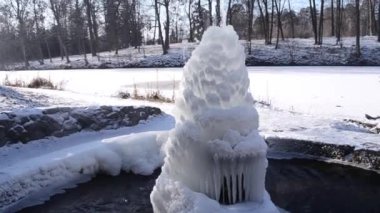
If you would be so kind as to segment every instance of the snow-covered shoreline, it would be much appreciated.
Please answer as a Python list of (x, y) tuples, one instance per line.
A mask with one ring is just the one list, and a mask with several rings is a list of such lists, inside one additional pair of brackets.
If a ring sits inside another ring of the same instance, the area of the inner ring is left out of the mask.
[[(13, 145), (0, 149), (0, 165), (0, 211), (9, 212), (16, 211), (24, 207), (34, 199), (47, 199), (49, 195), (54, 194), (65, 188), (87, 180), (101, 172), (111, 175), (117, 175), (122, 171), (145, 175), (153, 174), (151, 173), (162, 164), (163, 157), (160, 151), (161, 142), (156, 139), (162, 130), (167, 130), (167, 125), (163, 124), (164, 120), (171, 121), (170, 116), (159, 118), (152, 118), (147, 123), (134, 127), (129, 127), (116, 130), (106, 130), (96, 133), (79, 133), (60, 139), (35, 141), (25, 145)], [(44, 198), (39, 198), (33, 197), (42, 194)]]
[[(274, 45), (264, 45), (264, 40), (252, 40), (252, 52), (249, 56), (246, 49), (246, 65), (249, 66), (380, 66), (380, 44), (375, 36), (366, 36), (361, 39), (362, 53), (361, 58), (355, 58), (355, 37), (349, 37), (343, 38), (342, 44), (336, 44), (336, 38), (332, 37), (325, 37), (323, 45), (314, 45), (313, 39), (303, 39), (299, 38), (280, 41), (278, 50)], [(45, 64), (41, 64), (37, 61), (30, 61), (30, 67), (25, 68), (23, 63), (17, 63), (6, 66), (6, 70), (46, 70), (69, 69), (103, 69), (126, 68), (176, 68), (183, 67), (191, 53), (198, 44), (185, 42), (172, 44), (168, 55), (163, 55), (159, 45), (154, 45), (144, 46), (138, 49), (133, 48), (123, 49), (116, 55), (112, 52), (99, 52), (97, 57), (92, 57), (91, 54), (87, 54), (88, 62), (87, 66), (82, 55), (73, 55), (69, 64), (59, 58), (53, 58), (51, 63), (49, 59), (45, 59)], [(247, 46), (246, 40), (240, 42), (245, 46)]]

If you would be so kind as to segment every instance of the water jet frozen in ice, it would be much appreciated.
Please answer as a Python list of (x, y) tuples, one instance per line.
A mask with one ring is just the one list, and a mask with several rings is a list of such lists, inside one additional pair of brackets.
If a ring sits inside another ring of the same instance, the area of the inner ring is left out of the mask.
[(151, 195), (151, 199), (155, 212), (214, 212), (233, 211), (239, 209), (250, 211), (260, 209), (260, 212), (277, 212), (265, 190), (265, 178), (267, 163), (266, 155), (267, 147), (264, 141), (258, 132), (258, 114), (253, 104), (253, 98), (249, 91), (249, 79), (245, 64), (245, 56), (243, 46), (239, 43), (238, 36), (231, 26), (225, 27), (210, 27), (204, 34), (199, 46), (194, 51), (191, 57), (184, 67), (184, 76), (176, 103), (175, 114), (177, 123), (174, 130), (172, 130), (165, 148), (166, 154), (164, 166)]

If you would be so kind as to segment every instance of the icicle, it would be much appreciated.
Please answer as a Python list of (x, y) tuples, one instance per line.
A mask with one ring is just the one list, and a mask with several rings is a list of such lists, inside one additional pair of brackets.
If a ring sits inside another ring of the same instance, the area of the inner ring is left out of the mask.
[(233, 199), (232, 203), (236, 203), (237, 201), (237, 186), (236, 182), (237, 176), (235, 169), (236, 171), (235, 167), (236, 168), (235, 162), (233, 162), (232, 175), (231, 174), (232, 182), (232, 191)]

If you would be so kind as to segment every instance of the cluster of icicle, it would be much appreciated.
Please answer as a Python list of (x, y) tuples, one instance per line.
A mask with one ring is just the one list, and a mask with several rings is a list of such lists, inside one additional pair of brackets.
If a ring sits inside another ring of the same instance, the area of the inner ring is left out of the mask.
[(226, 27), (211, 27), (205, 32), (200, 44), (194, 51), (184, 70), (184, 76), (179, 94), (176, 101), (176, 127), (171, 132), (165, 148), (166, 154), (165, 162), (160, 176), (152, 193), (151, 198), (155, 212), (169, 212), (171, 200), (176, 193), (182, 196), (180, 192), (173, 192), (168, 183), (172, 181), (184, 185), (192, 191), (204, 194), (222, 204), (233, 204), (248, 201), (260, 202), (264, 199), (265, 189), (265, 178), (267, 163), (266, 155), (267, 147), (263, 139), (258, 133), (258, 114), (253, 104), (253, 98), (249, 91), (249, 82), (248, 73), (245, 66), (245, 58), (244, 49), (239, 42), (237, 34), (230, 25)]

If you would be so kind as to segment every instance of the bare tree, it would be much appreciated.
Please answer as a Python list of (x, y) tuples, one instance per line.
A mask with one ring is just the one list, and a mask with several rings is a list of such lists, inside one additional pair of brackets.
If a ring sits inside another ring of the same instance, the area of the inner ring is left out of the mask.
[(157, 22), (158, 23), (159, 39), (160, 40), (163, 52), (163, 54), (167, 54), (167, 51), (165, 43), (163, 39), (162, 29), (160, 15), (160, 8), (161, 2), (160, 4), (159, 0), (154, 0), (155, 13)]
[(63, 29), (62, 25), (61, 20), (63, 16), (64, 7), (67, 7), (67, 2), (63, 0), (62, 1), (58, 0), (50, 0), (50, 7), (53, 13), (55, 20), (58, 32), (57, 31), (57, 35), (60, 47), (60, 50), (63, 51), (63, 52), (66, 57), (66, 62), (69, 63), (70, 63), (70, 61), (68, 53), (67, 48), (63, 41)]
[(336, 8), (337, 12), (336, 17), (336, 36), (337, 40), (336, 43), (339, 44), (337, 43), (341, 42), (342, 26), (343, 20), (343, 0), (337, 0), (337, 4)]
[(186, 13), (189, 23), (189, 41), (192, 42), (194, 41), (194, 29), (193, 31), (194, 26), (193, 19), (192, 14), (193, 16), (192, 8), (194, 7), (192, 7), (194, 0), (188, 0), (187, 5), (187, 9)]
[(356, 56), (359, 57), (361, 56), (360, 43), (360, 25), (360, 0), (355, 0), (356, 19)]
[(272, 44), (273, 33), (274, 23), (274, 1), (276, 0), (271, 0), (271, 12), (270, 25), (268, 26), (270, 26), (269, 30), (270, 28), (269, 35), (269, 44)]
[(367, 35), (372, 35), (376, 33), (377, 33), (377, 27), (375, 15), (375, 0), (367, 0), (367, 33), (368, 31)]
[(97, 42), (95, 36), (95, 30), (93, 22), (97, 20), (93, 20), (93, 15), (92, 17), (93, 9), (93, 5), (91, 0), (84, 0), (84, 2), (86, 9), (87, 22), (88, 30), (90, 37), (90, 49), (93, 57), (97, 55)]
[(84, 21), (85, 18), (82, 15), (83, 6), (79, 4), (79, 0), (75, 0), (74, 4), (74, 8), (70, 16), (71, 23), (72, 27), (69, 29), (71, 29), (71, 33), (73, 38), (76, 42), (79, 54), (83, 54), (86, 67), (88, 63), (85, 44), (86, 36), (86, 29)]
[(42, 1), (32, 0), (33, 6), (33, 20), (36, 32), (36, 38), (37, 46), (39, 61), (40, 65), (43, 65), (44, 63), (44, 58), (42, 50), (42, 45), (41, 47), (43, 37), (41, 32), (40, 25), (40, 21), (43, 11), (40, 9), (42, 9), (40, 5)]
[(376, 4), (375, 0), (371, 0), (369, 1), (370, 7), (370, 20), (372, 21), (370, 21), (372, 32), (373, 34), (377, 34), (380, 29), (379, 30), (376, 22), (376, 18), (375, 5)]
[(321, 0), (320, 18), (319, 24), (319, 28), (318, 33), (319, 33), (318, 38), (318, 43), (320, 46), (323, 42), (323, 33), (324, 17), (324, 0)]
[(220, 0), (216, 0), (216, 24), (217, 26), (221, 26), (222, 19), (221, 14), (221, 4)]
[(10, 4), (14, 11), (18, 24), (18, 32), (20, 39), (20, 46), (21, 48), (24, 61), (25, 67), (29, 67), (29, 63), (27, 54), (26, 41), (26, 34), (27, 36), (26, 29), (26, 19), (28, 18), (28, 14), (27, 7), (29, 3), (29, 0), (10, 0)]
[(379, 0), (378, 9), (378, 42), (380, 42), (380, 0)]
[(316, 4), (315, 0), (309, 0), (310, 9), (312, 25), (314, 35), (315, 43), (315, 44), (320, 45), (322, 44), (323, 40), (323, 32), (324, 14), (324, 0), (321, 0), (320, 2), (321, 4), (319, 20), (319, 26), (318, 23), (318, 18)]
[(284, 1), (280, 0), (275, 0), (275, 4), (277, 16), (277, 36), (275, 49), (277, 49), (279, 44), (279, 38), (281, 33), (282, 40), (284, 40), (284, 35), (282, 26), (282, 22), (281, 19), (285, 4), (285, 0)]
[[(259, 10), (260, 12), (262, 29), (264, 34), (265, 41), (265, 45), (266, 43), (268, 45), (272, 43), (272, 39), (273, 13), (272, 14), (272, 21), (270, 21), (270, 16), (268, 8), (268, 0), (259, 0), (258, 3)], [(272, 0), (272, 4), (273, 2), (273, 0)], [(273, 7), (272, 8), (273, 10)]]
[(170, 47), (170, 13), (169, 8), (170, 4), (170, 0), (164, 0), (164, 2), (163, 4), (165, 8), (166, 14), (165, 32), (165, 47), (164, 54), (167, 54)]
[(118, 55), (120, 46), (120, 35), (121, 21), (120, 8), (122, 1), (120, 0), (105, 0), (104, 5), (105, 26), (106, 36), (111, 50), (112, 48), (115, 52), (115, 55)]
[(291, 28), (291, 32), (292, 38), (295, 38), (295, 28), (294, 19), (293, 12), (291, 8), (290, 0), (288, 0), (288, 7), (290, 15)]
[(314, 35), (315, 43), (316, 44), (318, 44), (318, 33), (317, 29), (318, 31), (317, 24), (317, 16), (316, 5), (315, 0), (309, 0), (310, 9), (312, 25)]
[(248, 16), (248, 49), (248, 54), (250, 55), (252, 52), (252, 42), (251, 42), (253, 30), (253, 20), (254, 6), (255, 0), (247, 0)]
[(334, 0), (331, 0), (331, 36), (335, 36), (335, 21), (334, 14), (335, 10), (334, 7)]
[(232, 4), (232, 0), (228, 0), (227, 16), (227, 20), (226, 20), (228, 25), (232, 25), (232, 10), (231, 8)]
[(209, 18), (210, 26), (214, 25), (213, 24), (212, 8), (212, 1), (214, 0), (208, 0), (208, 6)]

